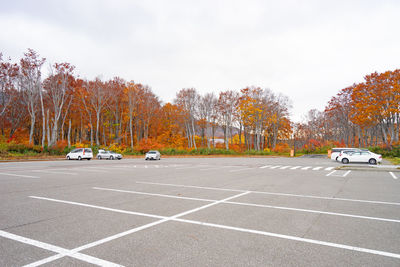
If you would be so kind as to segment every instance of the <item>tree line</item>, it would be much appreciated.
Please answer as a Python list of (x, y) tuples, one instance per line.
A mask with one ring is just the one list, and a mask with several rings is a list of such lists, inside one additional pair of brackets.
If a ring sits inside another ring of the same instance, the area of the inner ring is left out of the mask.
[(268, 89), (253, 86), (244, 88), (238, 91), (232, 90), (223, 91), (218, 94), (213, 93), (199, 94), (195, 88), (185, 88), (178, 91), (172, 103), (163, 103), (150, 86), (116, 77), (105, 81), (99, 78), (91, 80), (81, 79), (74, 73), (75, 67), (69, 63), (56, 63), (51, 65), (47, 77), (42, 77), (42, 69), (46, 60), (33, 50), (29, 49), (17, 63), (4, 58), (0, 52), (0, 126), (3, 139), (48, 147), (52, 147), (64, 141), (69, 146), (78, 143), (85, 143), (98, 146), (108, 146), (112, 144), (122, 145), (132, 149), (144, 143), (157, 143), (165, 147), (196, 149), (200, 147), (216, 148), (215, 139), (223, 137), (225, 149), (230, 149), (234, 146), (243, 150), (273, 148), (280, 142), (290, 139), (292, 132), (292, 124), (289, 118), (291, 103), (288, 97), (275, 93)]
[(341, 90), (334, 96), (329, 101), (324, 111), (310, 110), (304, 123), (296, 125), (296, 136), (305, 143), (309, 140), (315, 140), (320, 142), (335, 141), (337, 145), (352, 147), (361, 147), (384, 146), (391, 150), (393, 146), (399, 145), (400, 119), (400, 69), (395, 69), (397, 70), (380, 73), (375, 72), (365, 76), (363, 82), (349, 86)]

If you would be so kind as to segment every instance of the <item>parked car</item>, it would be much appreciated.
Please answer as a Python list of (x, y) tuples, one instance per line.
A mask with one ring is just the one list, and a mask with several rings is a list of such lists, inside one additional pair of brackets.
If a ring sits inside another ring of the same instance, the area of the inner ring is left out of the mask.
[(145, 156), (145, 160), (150, 160), (154, 159), (155, 160), (159, 160), (161, 159), (161, 155), (159, 151), (153, 150), (148, 152), (147, 152)]
[(367, 149), (353, 148), (332, 148), (331, 153), (331, 160), (338, 161), (338, 158), (341, 152), (345, 152), (360, 151), (368, 151)]
[(112, 151), (100, 150), (96, 157), (100, 160), (103, 159), (108, 159), (112, 160), (117, 159), (119, 160), (122, 159), (122, 155), (118, 153)]
[(338, 161), (342, 162), (343, 164), (347, 164), (350, 162), (367, 163), (375, 165), (376, 164), (381, 162), (382, 160), (382, 155), (373, 153), (374, 152), (366, 151), (349, 151), (347, 152), (342, 152), (338, 158)]
[(93, 158), (93, 154), (91, 148), (78, 148), (74, 149), (66, 155), (66, 157), (68, 160), (75, 159), (80, 160), (85, 159), (89, 160)]

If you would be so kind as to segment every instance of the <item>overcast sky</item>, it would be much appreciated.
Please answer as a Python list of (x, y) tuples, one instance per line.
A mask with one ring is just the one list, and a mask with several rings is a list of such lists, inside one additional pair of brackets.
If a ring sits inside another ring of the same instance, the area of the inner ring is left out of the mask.
[(164, 103), (172, 100), (180, 89), (194, 87), (201, 93), (214, 92), (231, 89), (236, 90), (252, 85), (269, 88), (275, 92), (287, 95), (293, 103), (292, 119), (299, 122), (309, 109), (323, 110), (328, 100), (341, 89), (363, 80), (363, 76), (375, 71), (381, 72), (400, 68), (400, 1), (351, 1), (324, 1), (320, 0), (286, 1), (177, 1), (173, 0), (157, 1), (91, 1), (87, 0), (73, 1), (17, 1), (0, 0), (0, 52), (16, 61), (21, 57), (27, 48), (32, 48), (50, 62), (69, 62), (76, 66), (76, 73), (82, 78), (92, 79), (97, 76), (107, 79), (117, 76), (149, 85)]

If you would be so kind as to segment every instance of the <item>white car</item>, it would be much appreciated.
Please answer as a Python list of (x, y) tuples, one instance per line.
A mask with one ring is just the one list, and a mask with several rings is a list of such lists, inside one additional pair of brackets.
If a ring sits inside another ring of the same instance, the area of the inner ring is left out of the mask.
[(353, 148), (332, 148), (331, 153), (331, 160), (336, 161), (338, 161), (338, 158), (341, 152), (347, 152), (358, 151), (356, 152), (363, 151), (368, 151), (367, 149)]
[(344, 164), (348, 164), (349, 162), (368, 163), (374, 165), (381, 162), (382, 160), (382, 155), (373, 153), (374, 152), (366, 151), (350, 151), (346, 152), (343, 152), (339, 155), (337, 160), (343, 163)]
[(122, 155), (118, 153), (112, 151), (100, 150), (99, 149), (99, 154), (98, 152), (97, 157), (99, 160), (104, 159), (108, 159), (112, 160), (117, 159), (119, 160), (122, 159)]
[(145, 156), (145, 160), (150, 160), (154, 159), (155, 160), (159, 160), (161, 159), (161, 155), (159, 151), (153, 150), (148, 152), (147, 152)]
[(89, 160), (93, 158), (93, 154), (91, 148), (78, 148), (74, 149), (66, 155), (66, 157), (68, 160), (75, 159), (80, 160), (85, 159)]

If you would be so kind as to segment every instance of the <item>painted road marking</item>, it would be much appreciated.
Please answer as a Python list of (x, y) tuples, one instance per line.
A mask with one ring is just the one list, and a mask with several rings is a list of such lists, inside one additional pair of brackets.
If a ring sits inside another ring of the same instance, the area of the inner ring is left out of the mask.
[(280, 169), (286, 169), (292, 166), (284, 166), (279, 168)]
[(329, 171), (334, 169), (334, 167), (329, 167), (325, 168), (325, 170)]
[(98, 206), (94, 205), (86, 204), (78, 202), (61, 200), (50, 198), (35, 196), (30, 196), (30, 198), (31, 198), (50, 201), (55, 202), (80, 206), (86, 207), (99, 209), (116, 212), (121, 213), (123, 213), (133, 215), (143, 216), (148, 217), (160, 219), (163, 216), (148, 216), (147, 214), (143, 213), (127, 211), (116, 209)]
[(301, 168), (301, 170), (306, 170), (311, 168), (311, 166), (308, 166)]
[[(295, 211), (321, 214), (339, 216), (356, 218), (373, 220), (391, 222), (400, 223), (400, 220), (377, 217), (366, 216), (350, 214), (331, 212), (316, 210), (304, 209), (287, 207), (268, 205), (250, 203), (233, 201), (227, 201), (223, 203), (236, 205), (256, 207), (276, 209), (282, 210)], [(211, 202), (218, 201), (211, 199), (194, 198), (188, 197), (183, 197), (172, 195), (159, 194), (142, 192), (125, 190), (105, 188), (93, 187), (93, 189), (108, 191), (135, 194), (147, 195), (161, 197), (180, 199), (184, 199), (202, 201)]]
[(277, 166), (270, 167), (270, 169), (275, 169), (281, 167), (281, 165), (277, 165)]
[(316, 167), (311, 170), (319, 170), (323, 168), (324, 167)]
[[(400, 206), (400, 202), (390, 202), (370, 200), (351, 199), (347, 198), (325, 197), (321, 196), (305, 195), (293, 194), (273, 192), (259, 191), (250, 191), (248, 192), (260, 194), (275, 195), (293, 197), (309, 198), (316, 199), (324, 199), (329, 200), (348, 201), (353, 202), (370, 203), (377, 204), (392, 205), (396, 205)], [(231, 189), (224, 188), (206, 187), (189, 185), (173, 184), (160, 183), (148, 182), (137, 181), (136, 183), (143, 184), (162, 185), (176, 187), (193, 188), (213, 190), (223, 191), (240, 192), (246, 192), (249, 190)]]
[(195, 224), (212, 227), (230, 230), (248, 233), (261, 235), (278, 238), (289, 240), (297, 241), (305, 243), (313, 244), (343, 249), (378, 255), (383, 256), (400, 259), (400, 254), (393, 253), (389, 252), (370, 249), (341, 244), (311, 239), (281, 234), (256, 230), (230, 226), (210, 223), (203, 222), (190, 220), (180, 219), (175, 219), (175, 221), (190, 223)]
[(19, 177), (28, 178), (41, 178), (37, 176), (23, 175), (19, 174), (5, 173), (1, 172), (0, 175), (11, 176)]
[(180, 199), (195, 200), (200, 201), (213, 202), (218, 200), (208, 199), (196, 198), (188, 197), (176, 196), (172, 195), (160, 194), (143, 192), (126, 190), (114, 189), (109, 188), (93, 187), (93, 189), (107, 191), (119, 192), (124, 193), (138, 194), (145, 195), (154, 196), (171, 198)]
[[(0, 236), (9, 239), (33, 246), (50, 251), (57, 253), (63, 257), (65, 256), (69, 256), (86, 262), (101, 266), (122, 266), (117, 264), (104, 260), (91, 256), (77, 252), (73, 252), (70, 250), (60, 247), (39, 241), (35, 240), (25, 237), (17, 235), (0, 230)], [(35, 266), (34, 264), (30, 266)]]
[(52, 171), (38, 170), (32, 170), (32, 172), (38, 172), (52, 174), (59, 174), (74, 175), (78, 175), (77, 173), (67, 172), (56, 172)]
[[(241, 193), (221, 200), (215, 201), (206, 205), (193, 209), (180, 213), (170, 217), (161, 216), (150, 214), (143, 214), (143, 216), (151, 217), (155, 218), (157, 217), (162, 219), (145, 225), (140, 226), (118, 234), (108, 237), (102, 239), (82, 246), (71, 250), (72, 253), (74, 253), (94, 247), (127, 235), (146, 229), (165, 222), (173, 220), (177, 220), (178, 218), (207, 208), (247, 194), (250, 193), (246, 191)], [(82, 203), (75, 203), (81, 206), (91, 207), (95, 207), (94, 205), (90, 205)], [(61, 200), (57, 200), (53, 199), (52, 201), (60, 202), (70, 204), (74, 203), (73, 202), (67, 201), (65, 202)], [(47, 260), (46, 262), (52, 261), (55, 256), (52, 256), (48, 258), (41, 261)], [(112, 211), (112, 209), (96, 206), (99, 208)], [(31, 196), (31, 197), (45, 200), (47, 198), (35, 197)], [(59, 258), (66, 256), (70, 256), (62, 254)], [(119, 210), (126, 214), (128, 212), (126, 211)], [(103, 266), (109, 266), (104, 264), (103, 264)]]
[(327, 174), (326, 176), (330, 176), (336, 172), (336, 170), (333, 170), (333, 171)]
[(295, 166), (289, 169), (294, 170), (299, 168), (303, 166)]
[(396, 176), (393, 172), (389, 172), (393, 178), (394, 179), (398, 179), (398, 177), (396, 177)]
[[(160, 216), (162, 219), (127, 231), (111, 236), (71, 250), (71, 252), (78, 252), (116, 239), (130, 234), (162, 223), (168, 221), (174, 221), (187, 223), (211, 227), (236, 231), (267, 236), (272, 237), (306, 243), (319, 245), (337, 248), (383, 256), (400, 259), (400, 254), (377, 250), (347, 245), (300, 237), (281, 234), (245, 228), (231, 226), (184, 219), (178, 218), (215, 205), (229, 201), (231, 199), (239, 197), (251, 193), (248, 191), (242, 193), (222, 200), (216, 201), (206, 205), (169, 217)], [(159, 215), (145, 214), (149, 217), (154, 217)]]
[(271, 165), (266, 165), (264, 166), (258, 167), (262, 169), (267, 168), (273, 166)]

